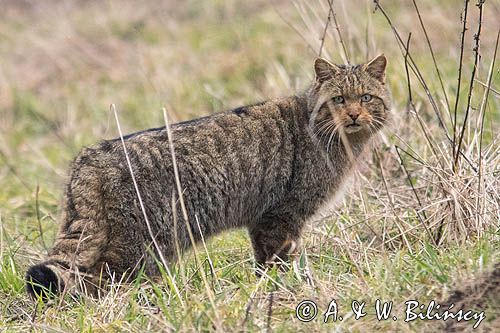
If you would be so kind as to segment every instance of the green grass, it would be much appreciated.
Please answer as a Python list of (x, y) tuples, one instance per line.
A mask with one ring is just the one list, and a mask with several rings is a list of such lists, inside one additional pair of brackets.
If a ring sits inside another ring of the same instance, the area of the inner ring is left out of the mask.
[[(336, 13), (351, 61), (360, 62), (383, 51), (389, 60), (387, 80), (395, 99), (391, 121), (355, 173), (345, 197), (331, 216), (309, 223), (297, 269), (286, 272), (271, 270), (263, 280), (256, 277), (249, 238), (241, 229), (209, 239), (207, 252), (199, 245), (199, 266), (191, 252), (169, 266), (173, 279), (166, 273), (153, 281), (142, 275), (134, 284), (120, 285), (114, 281), (110, 292), (97, 299), (88, 297), (56, 299), (48, 305), (36, 304), (25, 294), (23, 276), (28, 266), (42, 259), (57, 233), (58, 210), (70, 160), (83, 146), (118, 135), (109, 104), (116, 103), (123, 130), (130, 132), (163, 124), (162, 106), (176, 122), (275, 97), (289, 95), (306, 88), (312, 78), (312, 68), (328, 12), (327, 2), (251, 1), (232, 0), (207, 2), (187, 1), (182, 7), (169, 2), (159, 5), (150, 0), (138, 7), (133, 1), (72, 3), (67, 5), (46, 4), (21, 9), (15, 1), (7, 1), (0, 17), (0, 272), (0, 331), (102, 332), (211, 331), (333, 331), (435, 331), (440, 327), (438, 322), (403, 322), (404, 302), (412, 298), (423, 302), (446, 299), (451, 290), (493, 267), (500, 259), (498, 190), (499, 184), (498, 131), (500, 120), (498, 63), (492, 77), (492, 87), (485, 110), (484, 132), (477, 131), (485, 87), (475, 82), (468, 125), (462, 149), (474, 167), (462, 160), (454, 174), (448, 142), (425, 93), (412, 73), (411, 84), (417, 115), (408, 108), (408, 91), (404, 60), (388, 24), (370, 1), (334, 1)], [(454, 104), (457, 85), (461, 9), (454, 1), (417, 1), (431, 39), (450, 104)], [(449, 133), (453, 127), (425, 39), (411, 3), (384, 6), (404, 40), (412, 32), (410, 51), (435, 98)], [(486, 2), (481, 37), (481, 60), (476, 79), (486, 84), (495, 46), (497, 7)], [(471, 4), (457, 117), (460, 127), (463, 122), (473, 60), (472, 35), (477, 30), (477, 7)], [(305, 298), (316, 301), (320, 312), (315, 320), (304, 324), (295, 317), (295, 307)], [(372, 307), (376, 299), (393, 302), (398, 321), (377, 321)], [(342, 61), (337, 32), (331, 25), (325, 40), (325, 55), (338, 63)], [(322, 313), (334, 298), (345, 320), (334, 323), (322, 323)], [(358, 321), (348, 315), (352, 300), (367, 301), (368, 315)], [(489, 309), (481, 327), (495, 327), (499, 310)], [(479, 139), (482, 135), (482, 181), (478, 184)], [(442, 224), (442, 237), (439, 245), (434, 242)]]

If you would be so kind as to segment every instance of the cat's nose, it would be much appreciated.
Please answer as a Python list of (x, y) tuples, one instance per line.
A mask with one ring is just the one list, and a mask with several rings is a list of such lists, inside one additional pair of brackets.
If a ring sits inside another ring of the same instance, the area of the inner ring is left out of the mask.
[(350, 118), (354, 121), (357, 121), (355, 120), (359, 117), (359, 113), (358, 113), (353, 112), (349, 113)]

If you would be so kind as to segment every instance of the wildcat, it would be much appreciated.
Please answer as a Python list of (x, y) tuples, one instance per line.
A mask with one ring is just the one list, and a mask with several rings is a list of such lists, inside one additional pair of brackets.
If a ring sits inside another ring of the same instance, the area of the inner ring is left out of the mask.
[[(83, 149), (73, 161), (62, 207), (61, 226), (54, 245), (45, 261), (29, 268), (26, 275), (27, 291), (33, 295), (57, 294), (66, 289), (94, 291), (101, 277), (107, 278), (109, 273), (132, 277), (142, 267), (148, 276), (160, 275), (156, 259), (160, 254), (169, 261), (177, 255), (176, 247), (184, 250), (191, 246), (188, 225), (196, 242), (201, 239), (200, 229), (205, 238), (231, 228), (248, 228), (257, 265), (264, 266), (288, 259), (299, 252), (301, 232), (306, 220), (334, 196), (350, 173), (371, 137), (385, 124), (390, 106), (390, 97), (385, 82), (386, 57), (381, 54), (368, 63), (354, 66), (335, 65), (319, 57), (314, 64), (315, 80), (306, 92), (286, 98), (271, 100), (198, 119), (174, 124), (171, 128), (183, 198), (188, 216), (187, 222), (182, 218), (166, 127), (134, 133), (123, 138), (149, 225), (144, 217), (123, 147), (121, 139), (106, 140), (92, 147)], [(155, 237), (158, 246), (153, 246), (151, 234)]]

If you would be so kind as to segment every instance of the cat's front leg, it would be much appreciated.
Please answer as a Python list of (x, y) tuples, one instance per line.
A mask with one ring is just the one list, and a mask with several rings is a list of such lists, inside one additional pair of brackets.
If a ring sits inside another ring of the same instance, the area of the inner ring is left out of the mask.
[[(277, 265), (281, 268), (287, 268), (286, 264), (299, 257), (301, 245), (301, 234), (303, 223), (289, 217), (279, 216), (270, 216), (264, 218), (257, 223), (249, 227), (249, 232), (254, 252), (256, 263), (258, 268), (263, 269)], [(260, 275), (259, 269), (256, 274)]]

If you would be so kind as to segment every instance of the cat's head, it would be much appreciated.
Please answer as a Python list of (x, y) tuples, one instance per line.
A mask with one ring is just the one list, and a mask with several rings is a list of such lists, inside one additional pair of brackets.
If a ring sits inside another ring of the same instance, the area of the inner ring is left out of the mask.
[(314, 64), (315, 80), (308, 96), (308, 106), (310, 114), (310, 126), (317, 138), (329, 138), (333, 135), (344, 132), (349, 139), (354, 140), (358, 137), (367, 137), (374, 133), (386, 123), (387, 113), (390, 108), (390, 95), (385, 83), (385, 71), (387, 62), (384, 55), (379, 55), (367, 63), (351, 66), (333, 64), (322, 58), (317, 58)]

